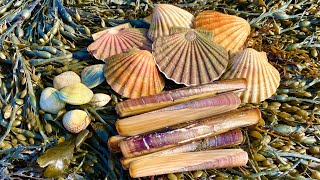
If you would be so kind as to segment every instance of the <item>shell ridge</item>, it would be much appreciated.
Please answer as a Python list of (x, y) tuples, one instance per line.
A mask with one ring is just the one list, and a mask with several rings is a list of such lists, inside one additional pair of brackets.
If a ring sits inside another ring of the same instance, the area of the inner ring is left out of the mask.
[[(202, 44), (198, 42), (195, 47), (198, 51), (200, 56), (199, 60), (200, 58), (201, 60), (206, 62), (207, 65), (206, 70), (208, 72), (209, 72), (207, 76), (208, 80), (211, 81), (215, 79), (214, 77), (218, 77), (217, 78), (219, 77), (217, 66), (216, 68), (212, 60), (211, 61), (209, 56), (210, 54), (207, 50)], [(214, 73), (213, 77), (211, 77), (211, 73)]]

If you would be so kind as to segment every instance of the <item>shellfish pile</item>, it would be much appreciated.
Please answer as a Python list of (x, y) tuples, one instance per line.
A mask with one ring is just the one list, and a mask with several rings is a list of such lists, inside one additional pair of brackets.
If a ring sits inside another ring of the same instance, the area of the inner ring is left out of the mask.
[[(213, 11), (205, 11), (199, 14), (196, 18), (188, 12), (175, 6), (167, 4), (156, 4), (152, 16), (149, 29), (134, 28), (127, 24), (122, 24), (93, 34), (94, 42), (88, 46), (88, 50), (95, 58), (105, 61), (105, 75), (107, 82), (116, 93), (128, 98), (137, 98), (160, 93), (164, 87), (164, 81), (161, 73), (168, 79), (172, 80), (176, 83), (188, 86), (204, 84), (217, 80), (222, 77), (223, 79), (244, 78), (248, 81), (248, 89), (240, 95), (243, 103), (258, 103), (272, 96), (279, 85), (280, 79), (279, 73), (268, 61), (264, 52), (258, 52), (253, 49), (246, 49), (244, 46), (247, 38), (250, 33), (250, 26), (247, 21), (239, 17), (220, 13)], [(228, 57), (230, 53), (236, 54), (232, 58)]]
[(247, 163), (248, 159), (247, 153), (240, 149), (207, 150), (233, 146), (241, 143), (243, 138), (240, 127), (248, 126), (256, 124), (261, 117), (260, 111), (256, 108), (242, 109), (237, 109), (241, 102), (240, 98), (233, 91), (242, 91), (246, 89), (246, 81), (243, 79), (233, 79), (196, 86), (192, 86), (171, 91), (165, 91), (159, 94), (128, 100), (118, 103), (116, 107), (119, 115), (123, 118), (116, 121), (116, 126), (119, 136), (114, 136), (109, 139), (108, 145), (110, 152), (121, 152), (123, 156), (121, 162), (124, 167), (129, 169), (130, 174), (133, 178), (186, 171), (213, 168), (219, 168), (243, 166)]
[[(177, 154), (171, 155), (167, 149), (188, 144), (195, 141), (226, 133), (221, 139), (226, 138), (235, 131), (229, 131), (241, 127), (256, 124), (261, 117), (258, 109), (247, 109), (236, 110), (241, 103), (258, 103), (270, 97), (275, 93), (280, 81), (280, 74), (268, 61), (265, 53), (244, 47), (247, 38), (250, 33), (250, 26), (247, 21), (241, 18), (212, 11), (204, 11), (194, 18), (192, 14), (175, 6), (167, 4), (157, 4), (153, 10), (149, 30), (134, 28), (127, 24), (119, 25), (93, 34), (94, 42), (88, 46), (88, 50), (94, 57), (105, 62), (104, 74), (107, 82), (113, 90), (124, 97), (132, 99), (118, 103), (117, 108), (119, 115), (126, 118), (117, 120), (116, 127), (120, 136), (110, 138), (109, 143), (110, 151), (116, 151), (120, 149), (124, 157), (122, 162), (125, 168), (129, 168), (130, 174), (133, 178), (168, 173), (175, 173), (183, 170), (194, 170), (210, 168), (241, 166), (246, 164), (248, 158), (246, 153), (239, 150), (226, 150), (230, 153), (219, 156), (219, 151), (209, 151), (183, 154), (188, 151), (177, 151)], [(168, 79), (190, 87), (161, 93), (165, 85), (161, 73)], [(200, 157), (194, 159), (195, 163), (188, 168), (184, 165), (185, 161), (179, 159), (185, 156), (191, 156)], [(242, 136), (238, 129), (238, 137), (231, 137), (230, 144), (222, 142), (221, 147), (237, 144)], [(167, 159), (175, 159), (175, 164), (165, 163), (160, 160)], [(232, 80), (211, 83), (221, 78)], [(224, 161), (220, 159), (227, 159), (220, 164), (215, 162)], [(243, 78), (246, 80), (238, 80), (233, 78)], [(145, 164), (155, 164), (153, 167)], [(159, 167), (164, 170), (158, 172)], [(228, 56), (233, 53), (232, 59)], [(231, 91), (238, 91), (237, 94)]]
[[(320, 5), (316, 0), (276, 1), (265, 0), (253, 1), (249, 0), (195, 1), (168, 1), (177, 6), (165, 4), (154, 5), (151, 1), (132, 0), (128, 1), (100, 0), (77, 1), (71, 0), (0, 0), (0, 9), (0, 179), (37, 179), (62, 177), (68, 179), (130, 179), (129, 172), (134, 177), (152, 175), (141, 179), (167, 179), (171, 180), (192, 179), (320, 179), (320, 152), (319, 143), (320, 115), (319, 30)], [(109, 152), (123, 152), (117, 154)]]

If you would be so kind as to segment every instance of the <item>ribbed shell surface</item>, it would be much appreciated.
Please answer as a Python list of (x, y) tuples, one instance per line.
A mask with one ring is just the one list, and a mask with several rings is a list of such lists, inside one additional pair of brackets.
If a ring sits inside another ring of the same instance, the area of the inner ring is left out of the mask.
[(167, 4), (157, 4), (153, 10), (153, 14), (149, 30), (148, 31), (148, 36), (151, 40), (155, 40), (159, 37), (166, 35), (169, 35), (170, 28), (175, 26), (178, 27), (182, 27), (191, 28), (193, 24), (193, 22), (194, 16), (190, 13), (180, 8), (173, 5)]
[(160, 73), (157, 68), (152, 56), (151, 52), (144, 50), (139, 50), (135, 48), (129, 52), (116, 55), (112, 57), (106, 62), (105, 71), (105, 75), (107, 82), (112, 88), (116, 92), (121, 95), (125, 97), (132, 98), (137, 98), (143, 96), (151, 95), (156, 94), (161, 92), (164, 87), (164, 81)]
[(276, 91), (280, 83), (280, 75), (277, 69), (275, 68), (269, 63), (265, 52), (259, 52), (251, 48), (247, 48), (241, 52), (232, 59), (230, 67), (227, 71), (222, 78), (225, 79), (242, 78), (246, 78), (247, 82), (247, 91), (240, 92), (240, 96), (243, 103), (258, 103), (272, 96)]
[(207, 83), (218, 79), (226, 69), (228, 64), (228, 53), (224, 48), (210, 40), (212, 33), (202, 30), (196, 30), (185, 28), (171, 28), (171, 35), (160, 37), (153, 44), (153, 53), (156, 62), (161, 72), (165, 74), (167, 78), (172, 80), (179, 84), (192, 85), (197, 85)]
[(113, 29), (114, 31), (114, 29), (118, 29), (118, 30), (120, 29), (131, 28), (133, 27), (129, 24), (131, 23), (123, 23), (125, 24), (121, 24), (117, 26), (108, 28), (104, 30), (97, 32), (93, 34), (92, 35), (93, 40), (97, 40), (99, 38), (107, 32)]
[(228, 50), (237, 51), (243, 46), (246, 40), (250, 33), (250, 25), (245, 19), (232, 15), (220, 13), (212, 10), (208, 10), (201, 13), (196, 17), (194, 22), (195, 28), (209, 30), (213, 32), (213, 41), (219, 44)]
[(123, 28), (119, 29), (115, 28), (107, 31), (96, 40), (88, 46), (88, 50), (96, 59), (103, 60), (103, 61), (112, 56), (129, 50), (134, 47), (141, 48), (139, 49), (151, 50), (151, 43), (150, 41), (146, 36), (147, 29), (127, 28)]

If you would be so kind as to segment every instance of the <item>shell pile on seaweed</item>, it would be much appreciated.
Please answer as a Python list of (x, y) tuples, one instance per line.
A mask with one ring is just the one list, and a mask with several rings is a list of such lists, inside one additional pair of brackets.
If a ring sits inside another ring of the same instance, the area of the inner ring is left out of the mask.
[[(122, 119), (118, 119), (115, 125), (119, 135), (110, 138), (108, 146), (111, 152), (121, 152), (123, 156), (121, 163), (124, 167), (129, 169), (130, 175), (135, 178), (146, 176), (180, 172), (186, 170), (193, 170), (244, 166), (248, 160), (248, 153), (240, 149), (212, 150), (193, 152), (206, 141), (206, 149), (214, 149), (233, 146), (241, 143), (243, 138), (240, 128), (256, 124), (262, 118), (258, 108), (238, 108), (241, 103), (258, 103), (272, 96), (279, 85), (280, 78), (279, 73), (268, 61), (265, 53), (248, 48), (238, 52), (230, 61), (228, 51), (237, 51), (242, 48), (250, 32), (250, 27), (247, 21), (238, 17), (224, 14), (213, 11), (204, 11), (195, 18), (191, 13), (172, 5), (164, 4), (159, 4), (154, 7), (151, 18), (149, 30), (134, 28), (127, 23), (103, 30), (92, 35), (94, 42), (89, 45), (88, 50), (96, 59), (104, 60), (106, 64), (97, 64), (86, 67), (81, 73), (81, 79), (76, 73), (66, 72), (54, 78), (54, 88), (46, 88), (42, 93), (40, 107), (46, 112), (56, 114), (63, 111), (66, 105), (85, 105), (98, 108), (104, 107), (111, 99), (109, 95), (101, 93), (94, 94), (91, 89), (100, 85), (105, 81), (117, 93), (128, 100), (118, 103), (116, 110)], [(78, 133), (85, 129), (90, 123), (90, 117), (86, 111), (74, 109), (64, 114), (62, 123), (70, 133)], [(189, 87), (162, 92), (165, 86), (165, 81), (161, 73), (168, 79)], [(217, 81), (222, 77), (227, 80)], [(191, 29), (195, 23), (195, 29)], [(153, 42), (151, 50), (151, 39)]]
[[(243, 138), (239, 128), (257, 124), (261, 116), (259, 109), (255, 108), (243, 108), (237, 109), (242, 102), (235, 92), (246, 90), (246, 81), (242, 79), (232, 79), (223, 81), (177, 89), (173, 91), (165, 91), (159, 94), (127, 100), (117, 104), (117, 113), (122, 116), (129, 112), (136, 115), (116, 120), (116, 126), (119, 136), (111, 137), (108, 143), (109, 150), (114, 153), (121, 152), (123, 156), (121, 162), (124, 167), (129, 169), (130, 176), (134, 178), (147, 176), (181, 172), (188, 170), (194, 170), (244, 166), (248, 160), (248, 153), (240, 149), (211, 150), (214, 149), (233, 146), (239, 144)], [(203, 143), (207, 144), (205, 148), (210, 150), (203, 151), (203, 148), (194, 153), (194, 151), (200, 148)], [(141, 111), (141, 107), (145, 107), (144, 111)]]

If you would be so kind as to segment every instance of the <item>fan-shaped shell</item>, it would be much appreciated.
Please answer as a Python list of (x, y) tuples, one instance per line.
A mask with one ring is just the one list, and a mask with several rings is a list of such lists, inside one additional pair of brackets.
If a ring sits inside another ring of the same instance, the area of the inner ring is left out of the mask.
[(166, 35), (169, 35), (170, 29), (170, 28), (175, 26), (178, 27), (182, 27), (191, 28), (193, 24), (193, 22), (194, 16), (190, 13), (180, 8), (173, 5), (167, 4), (157, 4), (153, 10), (153, 14), (150, 26), (148, 33), (148, 37), (153, 41), (159, 37)]
[(113, 55), (121, 53), (126, 51), (134, 47), (138, 47), (138, 48), (147, 50), (151, 50), (151, 43), (149, 39), (148, 39), (146, 35), (147, 31), (146, 29), (128, 28), (121, 28), (115, 27), (103, 31), (106, 31), (102, 34), (97, 35), (101, 36), (88, 46), (88, 51), (97, 59), (101, 60), (105, 60)]
[(269, 63), (265, 52), (259, 52), (251, 48), (247, 48), (241, 52), (232, 59), (230, 67), (227, 71), (222, 78), (226, 79), (241, 78), (246, 78), (247, 82), (247, 91), (240, 92), (240, 96), (243, 103), (258, 103), (272, 96), (276, 91), (280, 83), (280, 75), (277, 69), (275, 68)]
[(246, 20), (236, 16), (220, 13), (212, 10), (208, 10), (199, 14), (195, 19), (194, 23), (196, 28), (198, 28), (213, 31), (213, 41), (219, 44), (228, 50), (234, 51), (238, 51), (244, 44), (247, 38), (250, 33), (250, 25)]
[(160, 93), (164, 87), (164, 81), (160, 73), (157, 68), (152, 55), (149, 51), (143, 50), (139, 50), (135, 48), (130, 51), (126, 53), (119, 54), (112, 57), (106, 62), (105, 71), (105, 75), (107, 82), (112, 88), (116, 92), (121, 95), (130, 98), (134, 98)]
[(177, 83), (181, 83), (187, 85), (196, 85), (210, 82), (219, 78), (226, 69), (228, 64), (228, 53), (224, 48), (210, 40), (212, 33), (204, 30), (196, 30), (184, 28), (171, 28), (171, 35), (160, 37), (153, 44), (153, 53), (156, 62), (161, 72), (165, 74), (167, 78), (173, 80)]
[(121, 24), (117, 26), (108, 28), (106, 29), (93, 34), (92, 35), (93, 40), (97, 40), (99, 38), (107, 32), (113, 29), (122, 29), (129, 28), (133, 27), (129, 24), (131, 23), (123, 23), (125, 24)]

